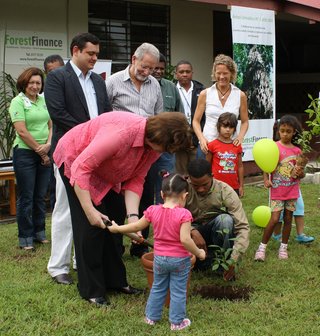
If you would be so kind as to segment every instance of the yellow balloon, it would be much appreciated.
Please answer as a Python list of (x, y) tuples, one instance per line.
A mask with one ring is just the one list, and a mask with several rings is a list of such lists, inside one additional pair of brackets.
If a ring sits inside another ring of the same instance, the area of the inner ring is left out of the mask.
[(257, 206), (252, 213), (252, 218), (255, 224), (260, 227), (266, 227), (271, 217), (271, 211), (270, 207), (266, 206)]
[(266, 139), (261, 139), (256, 142), (253, 147), (252, 151), (254, 159), (256, 163), (259, 167), (262, 170), (267, 173), (271, 173), (272, 172), (276, 169), (279, 159), (279, 151), (278, 147), (274, 141), (270, 139), (264, 138)]

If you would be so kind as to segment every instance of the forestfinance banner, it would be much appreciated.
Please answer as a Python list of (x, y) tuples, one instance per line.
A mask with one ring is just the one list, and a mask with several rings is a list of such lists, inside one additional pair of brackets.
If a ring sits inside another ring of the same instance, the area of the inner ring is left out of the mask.
[(238, 75), (236, 84), (241, 90), (245, 92), (248, 98), (249, 124), (249, 128), (243, 143), (244, 154), (243, 161), (253, 161), (252, 150), (253, 145), (261, 138), (272, 138), (273, 132), (273, 126), (275, 118), (275, 16), (274, 11), (256, 9), (236, 6), (231, 6), (231, 12), (233, 47), (233, 56), (238, 68)]
[(7, 64), (24, 64), (30, 66), (35, 66), (39, 65), (43, 66), (43, 62), (46, 57), (53, 54), (58, 54), (65, 58), (67, 51), (66, 33), (37, 32), (31, 31), (24, 31), (8, 30), (1, 32), (1, 45), (5, 47), (5, 54), (1, 53), (2, 60)]

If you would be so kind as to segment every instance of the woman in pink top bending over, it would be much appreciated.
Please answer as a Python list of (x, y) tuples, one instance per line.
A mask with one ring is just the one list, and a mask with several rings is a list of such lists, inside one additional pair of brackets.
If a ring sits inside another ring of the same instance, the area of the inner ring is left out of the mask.
[(171, 174), (163, 179), (161, 195), (164, 200), (164, 204), (152, 205), (144, 212), (144, 216), (137, 222), (122, 226), (118, 226), (115, 222), (107, 228), (112, 232), (119, 233), (135, 232), (147, 227), (152, 223), (154, 234), (154, 280), (145, 311), (145, 322), (151, 326), (161, 319), (162, 311), (168, 289), (170, 288), (170, 298), (169, 319), (171, 323), (171, 330), (180, 330), (186, 328), (191, 324), (190, 320), (186, 317), (186, 299), (187, 283), (191, 265), (190, 258), (190, 252), (197, 256), (201, 260), (205, 260), (205, 251), (197, 247), (191, 237), (190, 233), (192, 218), (190, 211), (184, 208), (188, 189), (188, 183), (185, 178), (178, 174)]
[(112, 234), (107, 230), (103, 220), (108, 219), (124, 223), (127, 212), (128, 222), (137, 220), (139, 204), (145, 177), (152, 163), (157, 160), (161, 153), (166, 151), (171, 153), (189, 148), (191, 144), (191, 131), (185, 116), (178, 112), (164, 112), (146, 119), (133, 113), (116, 111), (103, 114), (94, 119), (73, 128), (60, 139), (53, 156), (56, 164), (59, 168), (65, 184), (70, 206), (78, 271), (78, 288), (81, 296), (91, 303), (101, 306), (109, 304), (105, 294), (108, 289), (114, 289), (126, 294), (136, 294), (142, 291), (127, 285), (126, 272), (122, 259), (122, 253), (118, 236)]
[(255, 256), (255, 261), (264, 261), (267, 244), (272, 234), (276, 224), (279, 222), (280, 214), (283, 209), (284, 213), (283, 217), (284, 221), (282, 236), (282, 242), (279, 249), (278, 258), (282, 260), (288, 259), (287, 246), (291, 230), (293, 213), (295, 210), (297, 200), (299, 196), (299, 186), (300, 178), (304, 177), (304, 169), (297, 165), (297, 158), (301, 153), (300, 148), (295, 145), (297, 139), (302, 130), (301, 126), (296, 117), (289, 115), (285, 115), (280, 119), (279, 126), (279, 130), (280, 140), (276, 142), (279, 149), (279, 162), (274, 172), (272, 172), (270, 181), (268, 175), (264, 172), (264, 186), (271, 189), (270, 193), (271, 199), (271, 206), (272, 216), (267, 226), (264, 231), (263, 237)]

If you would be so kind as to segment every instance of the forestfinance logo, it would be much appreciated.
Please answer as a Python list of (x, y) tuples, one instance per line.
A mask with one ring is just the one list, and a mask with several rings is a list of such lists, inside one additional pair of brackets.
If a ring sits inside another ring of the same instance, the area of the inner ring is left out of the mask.
[(11, 64), (18, 65), (16, 64), (34, 66), (43, 64), (44, 59), (50, 55), (54, 54), (58, 54), (66, 58), (67, 50), (67, 36), (65, 32), (53, 32), (35, 31), (13, 30), (1, 31), (0, 33), (0, 44), (4, 45), (6, 50), (5, 55), (5, 60), (6, 64)]
[(29, 36), (18, 36), (9, 34), (5, 34), (5, 46), (8, 48), (35, 48), (45, 50), (63, 50), (63, 40), (58, 38), (57, 39), (46, 36), (39, 36), (39, 34), (33, 34)]
[(268, 138), (267, 136), (261, 136), (261, 137), (253, 135), (253, 136), (245, 138), (243, 142), (243, 144), (253, 144), (257, 142), (257, 141), (261, 139)]

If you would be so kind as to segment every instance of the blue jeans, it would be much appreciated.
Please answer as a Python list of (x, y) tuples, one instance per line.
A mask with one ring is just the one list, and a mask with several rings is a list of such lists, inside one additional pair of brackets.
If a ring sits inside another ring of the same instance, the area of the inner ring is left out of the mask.
[(171, 173), (174, 171), (174, 166), (175, 162), (174, 155), (166, 152), (164, 152), (152, 166), (151, 169), (152, 170), (155, 177), (155, 194), (156, 204), (158, 204), (163, 203), (163, 199), (161, 197), (160, 192), (161, 190), (163, 177), (160, 175), (161, 171), (165, 171)]
[(48, 188), (49, 180), (51, 171), (51, 167), (46, 167), (41, 164), (41, 157), (32, 150), (20, 148), (16, 146), (13, 151), (13, 164), (16, 177), (18, 193), (17, 202), (17, 212), (18, 234), (20, 247), (32, 246), (34, 239), (41, 241), (45, 239), (45, 217), (46, 209), (45, 198)]
[(198, 159), (206, 159), (206, 153), (205, 155), (201, 149), (200, 144), (199, 144), (197, 148), (197, 152), (196, 157)]
[[(234, 222), (232, 216), (228, 214), (221, 214), (216, 217), (208, 222), (202, 225), (200, 225), (196, 228), (202, 236), (205, 241), (207, 246), (212, 245), (217, 245), (224, 248), (226, 250), (233, 247), (234, 241), (229, 239), (235, 238), (234, 229)], [(197, 259), (195, 269), (203, 270), (211, 267), (213, 261), (214, 255), (214, 249), (208, 247), (208, 253), (206, 258), (203, 262)], [(219, 231), (224, 231), (222, 230), (227, 230), (230, 232), (222, 235)]]
[(186, 299), (188, 278), (191, 266), (191, 262), (190, 257), (176, 257), (154, 256), (154, 264), (153, 268), (154, 272), (154, 280), (147, 303), (145, 313), (148, 318), (154, 321), (159, 321), (161, 318), (163, 307), (168, 289), (170, 289), (170, 296), (169, 319), (171, 323), (177, 324), (181, 323), (186, 316)]

